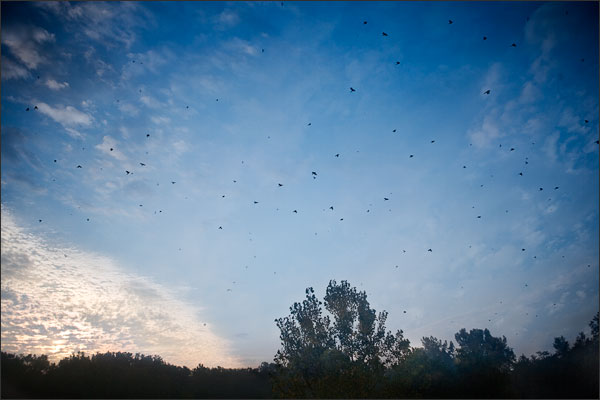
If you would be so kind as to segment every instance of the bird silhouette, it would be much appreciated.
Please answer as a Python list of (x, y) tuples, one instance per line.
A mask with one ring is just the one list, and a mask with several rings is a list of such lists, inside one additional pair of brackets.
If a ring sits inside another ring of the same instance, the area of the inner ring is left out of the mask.
[(142, 166), (146, 166), (146, 164), (140, 162), (141, 167)]
[(540, 186), (539, 191), (543, 191), (543, 187), (542, 189)]
[(254, 201), (254, 204), (258, 204), (258, 202), (256, 201)]
[(413, 157), (412, 153), (409, 157), (409, 158), (413, 158)]
[(482, 93), (487, 94), (489, 95), (491, 91), (489, 88), (488, 90), (487, 90)]
[(588, 120), (584, 120), (584, 121), (586, 124), (590, 122)]
[(483, 40), (487, 40), (487, 37), (485, 36), (483, 36)]
[(130, 173), (130, 171), (126, 171), (128, 170), (125, 171), (128, 176)]
[(405, 310), (402, 312), (406, 314), (408, 312)]
[(435, 140), (431, 140), (431, 143), (435, 143)]
[(82, 168), (82, 166), (81, 165), (77, 165), (76, 169), (77, 168)]
[(345, 219), (341, 218), (340, 221), (343, 221)]
[(36, 106), (34, 106), (34, 110), (37, 110), (39, 108)]
[(172, 185), (173, 184), (177, 183), (175, 181), (171, 181)]
[(480, 219), (481, 217), (482, 216), (478, 216), (476, 217)]
[(297, 210), (293, 210), (293, 213), (297, 213)]
[(335, 155), (335, 157), (339, 157), (340, 154), (339, 153)]
[(399, 65), (401, 63), (398, 61), (396, 61), (396, 65)]
[(54, 162), (56, 163), (57, 161), (55, 158)]
[(388, 201), (390, 199), (385, 197), (384, 196), (384, 201)]
[(330, 210), (334, 210), (334, 207), (332, 206), (329, 207)]
[(29, 107), (27, 107), (25, 111), (30, 111)]
[(523, 173), (521, 172), (518, 174), (521, 176), (523, 176)]
[(393, 129), (394, 134), (396, 131), (396, 129)]
[(429, 250), (428, 248), (428, 252), (432, 252), (432, 251), (431, 247)]
[(510, 148), (510, 151), (514, 151), (515, 149), (514, 148)]
[(110, 151), (113, 151), (113, 148), (110, 148)]
[(278, 186), (280, 187), (284, 186), (280, 183), (278, 183)]
[(313, 171), (312, 170), (312, 174), (313, 176), (317, 176), (317, 173)]
[(464, 166), (461, 168), (466, 169), (466, 166), (462, 165)]
[(39, 221), (40, 224), (42, 221), (42, 219), (37, 220)]
[(448, 23), (451, 24), (454, 22), (451, 20), (450, 19)]
[(513, 44), (512, 42), (511, 47), (516, 47), (517, 46), (514, 42)]
[(553, 189), (556, 190), (560, 188), (557, 186)]
[(222, 230), (223, 229), (222, 226), (219, 226), (218, 229)]
[(388, 36), (388, 34), (384, 32), (382, 32), (383, 37), (384, 36)]
[(525, 251), (525, 248), (522, 248), (522, 251)]
[(367, 24), (367, 21), (364, 21), (363, 24)]
[(150, 134), (146, 134), (146, 137), (150, 137)]
[(351, 87), (350, 87), (350, 91), (353, 92), (357, 91), (353, 88)]
[(311, 125), (310, 121), (307, 125), (307, 126), (311, 126)]

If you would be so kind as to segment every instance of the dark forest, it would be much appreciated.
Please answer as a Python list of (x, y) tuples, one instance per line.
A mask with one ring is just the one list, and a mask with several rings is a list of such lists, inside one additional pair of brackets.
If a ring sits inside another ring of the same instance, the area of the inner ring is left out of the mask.
[(345, 281), (338, 283), (330, 281), (323, 303), (317, 299), (312, 288), (306, 289), (306, 299), (290, 307), (290, 315), (275, 321), (280, 330), (281, 346), (272, 363), (264, 362), (256, 368), (208, 368), (200, 364), (192, 370), (167, 363), (159, 356), (114, 352), (91, 354), (78, 353), (51, 364), (46, 355), (17, 355), (1, 352), (2, 398), (598, 398), (599, 378), (598, 313), (589, 323), (590, 333), (580, 332), (572, 343), (562, 336), (554, 338), (553, 353), (541, 351), (529, 357), (522, 355), (517, 358), (504, 337), (494, 337), (488, 329), (462, 329), (454, 335), (457, 343), (442, 341), (432, 336), (422, 338), (420, 347), (412, 347), (401, 330), (393, 334), (385, 328), (387, 314), (370, 308), (365, 292), (359, 292)]

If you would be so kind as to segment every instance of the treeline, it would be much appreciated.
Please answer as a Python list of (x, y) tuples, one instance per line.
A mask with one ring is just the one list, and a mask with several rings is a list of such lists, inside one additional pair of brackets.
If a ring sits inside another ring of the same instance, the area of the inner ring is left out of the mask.
[(197, 367), (192, 370), (167, 363), (159, 357), (119, 352), (90, 355), (78, 353), (53, 364), (44, 356), (1, 354), (2, 398), (599, 398), (599, 360), (598, 313), (589, 324), (590, 334), (579, 333), (572, 345), (562, 336), (554, 339), (554, 353), (540, 352), (533, 356), (516, 358), (505, 337), (493, 337), (488, 329), (461, 330), (455, 334), (456, 344), (431, 337), (422, 337), (422, 347), (411, 347), (401, 330), (393, 334), (385, 329), (386, 312), (377, 313), (370, 308), (364, 292), (359, 292), (343, 280), (340, 285), (331, 280), (323, 303), (317, 299), (312, 288), (307, 289), (305, 301), (292, 305), (290, 316), (275, 320), (281, 332), (281, 347), (272, 363), (263, 362), (258, 368), (233, 369)]

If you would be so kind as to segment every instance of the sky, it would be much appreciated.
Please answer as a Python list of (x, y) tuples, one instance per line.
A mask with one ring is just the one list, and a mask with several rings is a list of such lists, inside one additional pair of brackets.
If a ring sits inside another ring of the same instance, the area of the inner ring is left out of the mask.
[(255, 366), (272, 360), (281, 343), (274, 319), (288, 315), (290, 306), (311, 286), (321, 299), (330, 280), (344, 280), (367, 293), (372, 309), (388, 311), (387, 329), (402, 331), (415, 347), (425, 335), (451, 341), (458, 329), (489, 328), (493, 336), (505, 336), (517, 355), (552, 349), (553, 337), (563, 335), (571, 342), (599, 310), (598, 2), (275, 2), (1, 2), (1, 36), (1, 349), (7, 352), (49, 354), (54, 361), (75, 352), (118, 351), (161, 355), (166, 362), (189, 366)]

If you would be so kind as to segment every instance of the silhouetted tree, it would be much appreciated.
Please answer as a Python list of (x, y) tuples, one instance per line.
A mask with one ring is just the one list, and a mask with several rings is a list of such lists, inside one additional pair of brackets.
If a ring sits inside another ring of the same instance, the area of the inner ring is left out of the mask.
[(382, 390), (385, 367), (397, 364), (409, 353), (409, 341), (403, 338), (403, 331), (397, 331), (395, 335), (385, 329), (387, 312), (376, 313), (370, 306), (365, 292), (359, 292), (344, 280), (339, 285), (332, 279), (327, 288), (324, 306), (330, 315), (323, 315), (322, 303), (316, 297), (312, 288), (306, 289), (306, 299), (301, 303), (296, 303), (290, 308), (291, 316), (280, 318), (275, 320), (279, 329), (282, 348), (278, 351), (274, 359), (279, 369), (274, 378), (274, 391), (284, 397), (369, 397)]
[(458, 345), (456, 357), (458, 369), (462, 379), (461, 386), (465, 389), (463, 393), (464, 397), (506, 397), (510, 395), (509, 375), (515, 358), (514, 352), (507, 344), (506, 337), (499, 338), (493, 337), (488, 329), (473, 329), (468, 333), (464, 328), (454, 335)]

